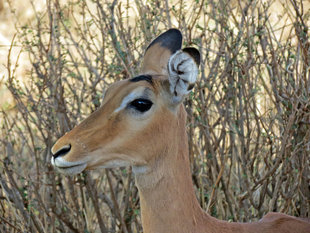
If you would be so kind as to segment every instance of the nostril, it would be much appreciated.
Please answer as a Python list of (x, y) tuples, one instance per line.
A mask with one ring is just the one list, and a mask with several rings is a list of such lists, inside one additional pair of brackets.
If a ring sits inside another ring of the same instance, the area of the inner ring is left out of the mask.
[(71, 144), (67, 145), (59, 149), (56, 153), (52, 155), (54, 158), (54, 159), (60, 156), (63, 156), (68, 153), (71, 149)]

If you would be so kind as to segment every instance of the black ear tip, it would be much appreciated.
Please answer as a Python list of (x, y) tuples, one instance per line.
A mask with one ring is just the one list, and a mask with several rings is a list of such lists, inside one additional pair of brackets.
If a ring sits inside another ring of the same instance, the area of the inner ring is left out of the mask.
[(186, 47), (188, 48), (184, 48), (183, 51), (189, 54), (194, 60), (197, 65), (200, 65), (200, 53), (196, 48), (190, 47)]
[(182, 45), (182, 34), (179, 29), (172, 28), (163, 33), (153, 40), (149, 46), (147, 47), (146, 51), (154, 45), (158, 43), (159, 43), (161, 47), (164, 47), (170, 50), (172, 54), (173, 52), (174, 54), (177, 50), (181, 49)]
[(167, 35), (171, 36), (173, 35), (174, 37), (181, 38), (182, 40), (182, 35), (181, 31), (175, 28), (172, 28), (168, 30), (161, 35), (165, 34), (169, 34)]

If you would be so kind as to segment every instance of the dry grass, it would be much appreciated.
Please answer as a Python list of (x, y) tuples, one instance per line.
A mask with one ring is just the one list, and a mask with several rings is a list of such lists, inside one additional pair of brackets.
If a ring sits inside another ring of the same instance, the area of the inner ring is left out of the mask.
[[(258, 1), (228, 3), (224, 1), (176, 1), (174, 5), (168, 1), (69, 1), (65, 4), (56, 0), (50, 0), (42, 11), (37, 10), (34, 20), (27, 24), (16, 23), (17, 33), (7, 59), (6, 87), (14, 98), (14, 107), (6, 106), (1, 110), (0, 165), (0, 232), (142, 232), (139, 211), (139, 197), (130, 168), (125, 168), (88, 173), (72, 177), (66, 177), (55, 172), (49, 163), (51, 147), (56, 140), (99, 106), (104, 92), (110, 83), (138, 74), (144, 50), (152, 38), (171, 27), (179, 28), (183, 32), (185, 45), (196, 46), (202, 54), (201, 75), (194, 91), (185, 103), (188, 114), (188, 127), (192, 175), (198, 198), (203, 208), (217, 218), (236, 221), (256, 221), (269, 211), (283, 212), (295, 216), (310, 217), (310, 61), (310, 44), (308, 27), (309, 17), (308, 2), (283, 1), (285, 24), (276, 21), (269, 4)], [(19, 64), (12, 61), (14, 44), (20, 44), (31, 65), (21, 81), (14, 67)]]

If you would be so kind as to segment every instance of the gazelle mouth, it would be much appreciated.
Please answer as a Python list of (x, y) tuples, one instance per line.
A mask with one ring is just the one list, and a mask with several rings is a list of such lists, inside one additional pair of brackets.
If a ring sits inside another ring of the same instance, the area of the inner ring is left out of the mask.
[(67, 174), (70, 175), (74, 175), (82, 172), (87, 166), (87, 162), (83, 161), (74, 162), (70, 162), (65, 160), (61, 157), (53, 158), (52, 156), (51, 162), (54, 167), (61, 173)]
[(61, 173), (69, 175), (73, 175), (81, 173), (86, 167), (87, 165), (87, 163), (84, 163), (84, 164), (68, 167), (57, 167), (56, 165), (56, 169)]

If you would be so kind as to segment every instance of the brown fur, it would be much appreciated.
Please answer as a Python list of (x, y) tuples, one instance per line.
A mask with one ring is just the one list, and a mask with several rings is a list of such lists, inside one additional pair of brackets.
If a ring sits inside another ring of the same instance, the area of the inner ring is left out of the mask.
[[(136, 183), (139, 189), (143, 229), (145, 233), (237, 233), (310, 233), (310, 223), (294, 217), (278, 213), (269, 213), (261, 221), (254, 223), (230, 223), (213, 218), (202, 210), (196, 198), (192, 182), (188, 154), (188, 141), (186, 131), (186, 113), (182, 104), (175, 106), (171, 103), (166, 70), (165, 66), (171, 54), (169, 50), (162, 48), (155, 42), (152, 47), (148, 49), (144, 63), (143, 73), (153, 74), (153, 84), (145, 81), (133, 82), (125, 80), (112, 85), (107, 92), (101, 107), (80, 124), (57, 141), (51, 151), (55, 153), (66, 145), (71, 144), (71, 150), (63, 156), (64, 160), (73, 162), (83, 160), (87, 161), (87, 169), (92, 169), (105, 164), (109, 161), (118, 160), (126, 161), (136, 167), (147, 167), (146, 172), (136, 174)], [(144, 119), (137, 119), (126, 110), (115, 112), (124, 98), (138, 87), (147, 88), (152, 92), (151, 100), (154, 104), (150, 116)]]

